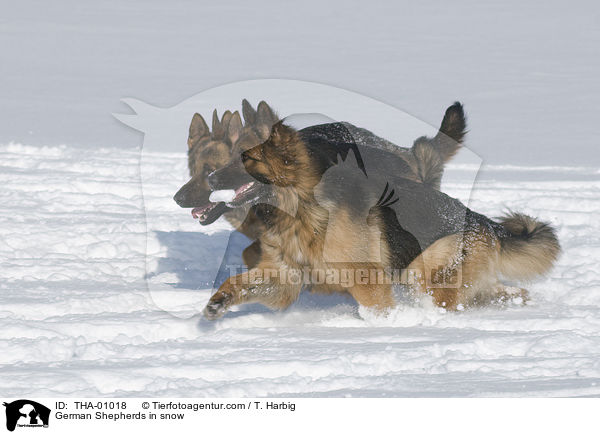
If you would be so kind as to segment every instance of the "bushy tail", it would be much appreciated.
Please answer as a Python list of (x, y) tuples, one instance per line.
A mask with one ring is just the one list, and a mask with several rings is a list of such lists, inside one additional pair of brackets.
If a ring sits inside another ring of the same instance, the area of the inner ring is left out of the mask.
[(560, 253), (560, 246), (554, 229), (547, 223), (538, 221), (524, 214), (510, 213), (500, 219), (500, 223), (510, 233), (506, 237), (502, 237), (499, 264), (500, 272), (509, 279), (522, 280), (530, 280), (546, 273), (552, 268)]
[(456, 102), (447, 108), (438, 133), (432, 140), (432, 145), (440, 155), (444, 163), (448, 162), (458, 151), (461, 148), (466, 131), (466, 119), (461, 102)]
[(411, 149), (415, 157), (417, 164), (417, 174), (420, 178), (421, 182), (435, 189), (439, 189), (440, 184), (445, 164), (458, 152), (462, 145), (466, 131), (466, 119), (462, 104), (456, 101), (454, 104), (447, 108), (439, 130), (435, 137), (421, 137), (416, 140)]

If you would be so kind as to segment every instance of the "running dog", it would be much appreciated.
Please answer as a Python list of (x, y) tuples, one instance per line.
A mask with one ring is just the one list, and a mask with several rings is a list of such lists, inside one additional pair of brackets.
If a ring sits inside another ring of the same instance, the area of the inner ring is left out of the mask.
[(410, 271), (412, 278), (405, 283), (419, 293), (431, 295), (436, 304), (450, 310), (481, 304), (506, 295), (526, 297), (526, 290), (513, 291), (502, 284), (500, 278), (520, 281), (533, 279), (549, 271), (558, 257), (560, 249), (554, 229), (549, 225), (522, 214), (511, 214), (497, 222), (470, 210), (458, 201), (407, 174), (407, 165), (398, 164), (391, 153), (345, 140), (344, 130), (335, 132), (329, 124), (297, 131), (280, 121), (274, 125), (268, 139), (263, 143), (243, 152), (240, 159), (209, 175), (208, 182), (213, 190), (235, 190), (235, 195), (227, 205), (234, 208), (253, 206), (266, 228), (259, 236), (261, 254), (259, 263), (245, 273), (230, 277), (210, 299), (203, 313), (209, 319), (220, 318), (233, 304), (258, 303), (277, 309), (286, 308), (296, 300), (303, 288), (310, 287), (312, 291), (349, 293), (360, 305), (384, 312), (395, 305), (390, 276), (396, 270)]
[[(211, 203), (209, 197), (211, 192), (207, 182), (208, 174), (232, 161), (237, 161), (242, 153), (267, 139), (272, 127), (279, 119), (272, 109), (262, 100), (255, 111), (247, 100), (242, 100), (242, 111), (245, 123), (243, 127), (239, 114), (227, 111), (220, 122), (215, 110), (213, 114), (212, 134), (202, 116), (196, 113), (192, 120), (188, 141), (189, 151), (188, 161), (192, 179), (181, 188), (173, 198), (183, 208), (193, 208), (192, 215), (203, 225), (209, 225), (222, 215), (235, 227), (251, 239), (257, 239), (267, 227), (250, 205), (232, 209), (223, 202)], [(393, 166), (396, 175), (439, 189), (445, 163), (450, 160), (461, 147), (466, 131), (466, 120), (462, 105), (458, 101), (447, 109), (438, 132), (434, 138), (421, 137), (416, 140), (411, 148), (402, 148), (364, 129), (345, 122), (327, 124), (306, 128), (306, 132), (312, 134), (315, 141), (353, 143), (361, 147), (370, 147), (386, 151), (386, 167)], [(255, 265), (260, 255), (260, 243), (255, 242), (244, 251), (243, 258), (246, 265), (251, 266)]]

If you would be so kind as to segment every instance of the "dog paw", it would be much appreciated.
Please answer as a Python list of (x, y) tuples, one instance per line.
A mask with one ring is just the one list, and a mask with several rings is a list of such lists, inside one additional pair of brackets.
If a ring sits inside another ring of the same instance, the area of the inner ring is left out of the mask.
[(230, 305), (231, 296), (227, 294), (215, 294), (209, 301), (206, 307), (204, 308), (203, 313), (206, 319), (211, 320), (215, 320), (221, 318), (227, 311)]

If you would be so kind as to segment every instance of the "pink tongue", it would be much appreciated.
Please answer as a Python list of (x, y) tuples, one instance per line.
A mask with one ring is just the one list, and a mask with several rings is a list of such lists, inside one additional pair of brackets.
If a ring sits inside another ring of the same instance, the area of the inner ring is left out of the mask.
[(194, 219), (202, 219), (204, 218), (206, 213), (215, 207), (218, 204), (212, 203), (209, 204), (202, 207), (199, 207), (193, 208), (191, 212)]
[(244, 184), (236, 189), (235, 191), (235, 195), (234, 199), (235, 199), (245, 192), (254, 185), (254, 182), (251, 182)]

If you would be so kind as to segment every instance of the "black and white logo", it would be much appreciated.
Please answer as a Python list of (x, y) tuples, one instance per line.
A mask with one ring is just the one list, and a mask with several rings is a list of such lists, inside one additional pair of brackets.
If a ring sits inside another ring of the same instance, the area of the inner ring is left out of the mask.
[(6, 428), (10, 431), (14, 431), (16, 427), (24, 427), (28, 428), (39, 427), (48, 427), (51, 410), (45, 406), (34, 401), (28, 400), (17, 400), (10, 403), (6, 403), (2, 404), (6, 407)]

